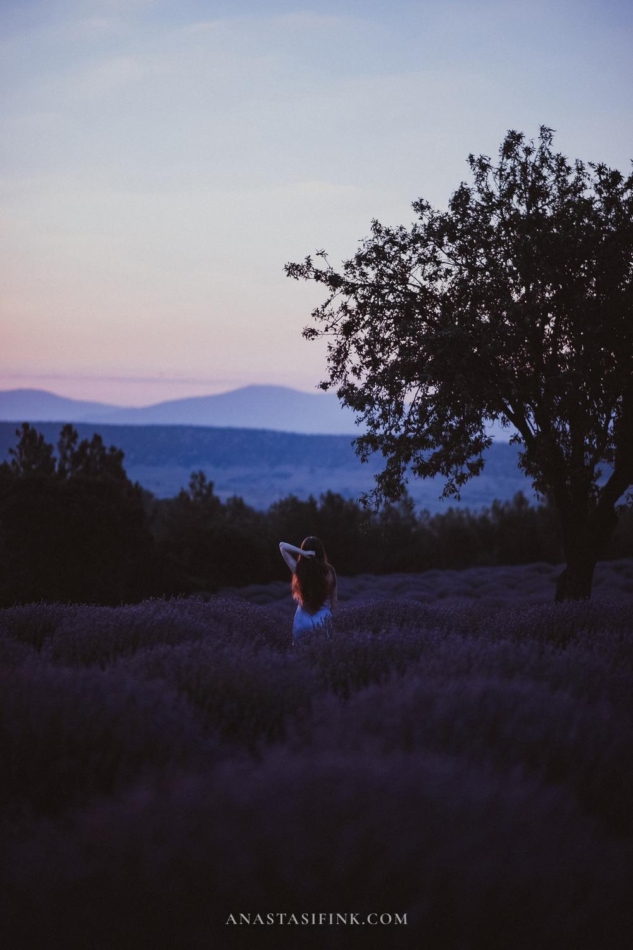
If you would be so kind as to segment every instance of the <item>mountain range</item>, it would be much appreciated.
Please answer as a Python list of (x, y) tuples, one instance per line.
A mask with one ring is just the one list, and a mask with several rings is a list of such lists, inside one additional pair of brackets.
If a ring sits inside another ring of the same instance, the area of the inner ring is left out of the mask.
[[(358, 435), (364, 430), (356, 424), (354, 414), (350, 409), (341, 405), (334, 393), (307, 393), (287, 387), (267, 385), (252, 385), (224, 393), (166, 401), (143, 407), (122, 407), (99, 402), (70, 399), (45, 390), (33, 389), (17, 389), (0, 391), (0, 421), (92, 423), (114, 425), (171, 425), (269, 430), (307, 434)], [(510, 434), (495, 424), (489, 428), (495, 440), (507, 442)]]
[(252, 385), (224, 393), (162, 402), (143, 407), (121, 407), (103, 403), (69, 399), (44, 390), (30, 389), (17, 389), (0, 392), (0, 420), (7, 421), (93, 423), (115, 425), (173, 425), (231, 427), (315, 434), (358, 434), (352, 411), (341, 406), (336, 395), (328, 393), (307, 393), (281, 386)]
[[(107, 444), (124, 450), (124, 464), (129, 477), (159, 497), (171, 497), (187, 486), (192, 471), (202, 469), (222, 499), (235, 494), (261, 510), (291, 493), (301, 498), (331, 490), (353, 499), (373, 488), (373, 477), (382, 465), (380, 457), (371, 457), (368, 464), (360, 464), (351, 442), (362, 430), (355, 425), (353, 412), (341, 406), (335, 394), (312, 394), (277, 386), (249, 386), (226, 393), (168, 401), (138, 408), (69, 399), (44, 390), (18, 389), (0, 392), (0, 460), (10, 458), (9, 449), (16, 445), (16, 423), (29, 422), (55, 447), (63, 423), (73, 423), (81, 440), (99, 432)], [(532, 499), (531, 485), (517, 467), (517, 448), (507, 444), (508, 433), (493, 429), (495, 440), (486, 455), (485, 471), (464, 488), (461, 505), (479, 509), (496, 499), (509, 500), (519, 489)], [(439, 501), (443, 479), (412, 480), (408, 489), (417, 506), (432, 511), (445, 510), (452, 502)]]

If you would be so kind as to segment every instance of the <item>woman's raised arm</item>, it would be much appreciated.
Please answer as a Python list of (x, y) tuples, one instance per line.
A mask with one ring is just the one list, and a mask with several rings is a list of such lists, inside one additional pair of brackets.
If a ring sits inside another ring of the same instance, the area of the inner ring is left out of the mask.
[(291, 571), (294, 573), (296, 572), (297, 560), (298, 556), (309, 557), (307, 558), (314, 556), (315, 552), (311, 551), (305, 551), (291, 544), (284, 542), (280, 542), (279, 546), (281, 554)]

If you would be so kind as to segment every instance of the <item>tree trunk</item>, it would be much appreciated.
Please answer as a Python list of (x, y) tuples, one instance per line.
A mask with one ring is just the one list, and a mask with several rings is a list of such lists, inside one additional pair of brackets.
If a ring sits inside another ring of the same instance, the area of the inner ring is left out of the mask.
[(555, 597), (556, 602), (567, 600), (588, 600), (591, 596), (593, 576), (597, 560), (611, 536), (617, 523), (617, 516), (613, 507), (607, 508), (598, 506), (584, 522), (579, 518), (563, 523), (564, 550), (566, 559), (566, 567), (558, 578)]
[(592, 583), (597, 557), (586, 548), (568, 555), (566, 567), (558, 577), (555, 598), (556, 602), (568, 600), (586, 600), (591, 597)]

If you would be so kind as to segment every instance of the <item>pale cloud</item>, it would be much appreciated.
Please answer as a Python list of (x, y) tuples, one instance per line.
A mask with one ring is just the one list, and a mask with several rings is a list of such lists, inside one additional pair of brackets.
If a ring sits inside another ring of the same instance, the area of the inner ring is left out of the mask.
[(160, 4), (161, 0), (69, 0), (69, 2), (63, 2), (59, 5), (61, 10), (66, 11), (68, 15), (76, 15), (95, 18), (110, 13), (127, 14), (148, 10)]
[(115, 39), (119, 40), (130, 36), (131, 28), (130, 23), (121, 17), (107, 16), (92, 16), (83, 18), (69, 20), (64, 23), (51, 25), (47, 31), (49, 39), (53, 38), (58, 42), (64, 44), (92, 43)]
[(304, 9), (303, 11), (288, 13), (272, 18), (272, 23), (277, 27), (312, 31), (314, 29), (321, 29), (330, 30), (353, 27), (357, 27), (362, 21), (360, 17), (356, 17), (340, 15), (325, 15)]
[(145, 72), (141, 60), (132, 56), (120, 56), (101, 61), (73, 73), (73, 75), (65, 78), (58, 84), (54, 83), (50, 92), (52, 98), (63, 97), (66, 101), (83, 103), (92, 106), (99, 100), (103, 100), (113, 96), (119, 96), (133, 84), (137, 84), (144, 78)]

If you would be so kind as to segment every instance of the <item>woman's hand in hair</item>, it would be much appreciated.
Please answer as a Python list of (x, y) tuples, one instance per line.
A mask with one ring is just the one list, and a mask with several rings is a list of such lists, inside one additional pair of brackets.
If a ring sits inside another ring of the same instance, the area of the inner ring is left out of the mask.
[(301, 550), (301, 556), (303, 557), (310, 558), (315, 557), (316, 553), (315, 551), (307, 550)]

